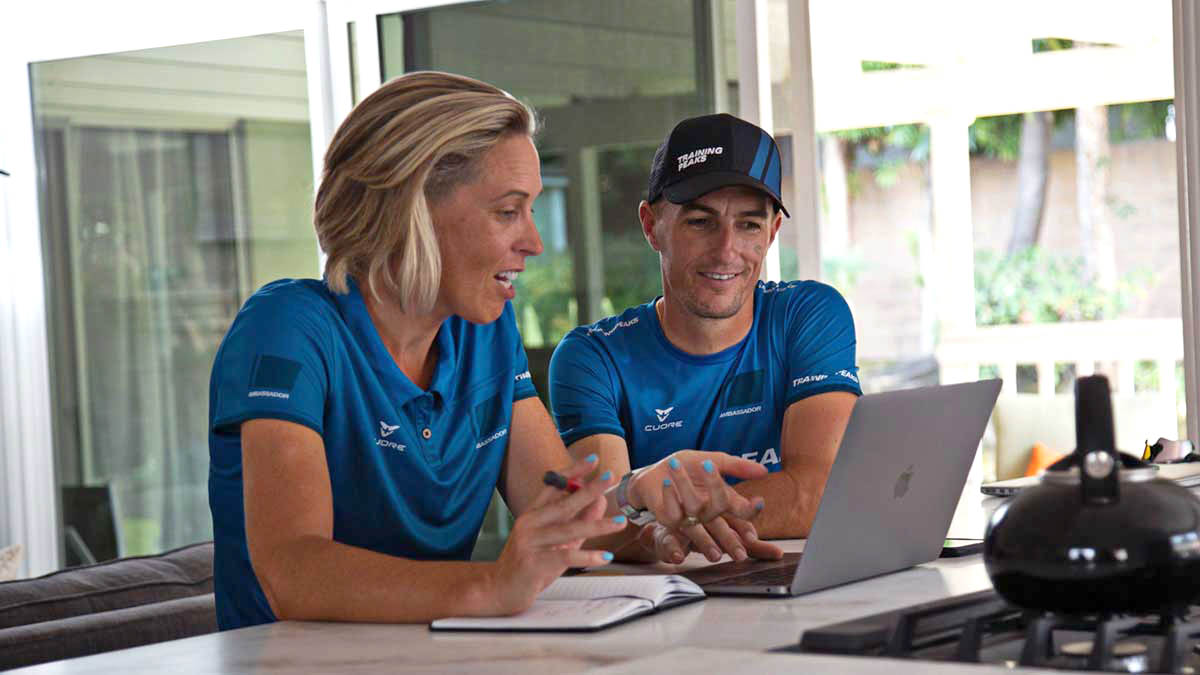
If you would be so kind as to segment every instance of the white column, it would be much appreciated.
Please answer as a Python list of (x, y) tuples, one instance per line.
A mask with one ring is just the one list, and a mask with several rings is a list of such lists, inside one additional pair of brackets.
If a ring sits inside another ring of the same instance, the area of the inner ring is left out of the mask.
[[(973, 236), (968, 133), (971, 118), (964, 115), (948, 114), (930, 121), (930, 165), (933, 206), (933, 259), (926, 269), (931, 271), (926, 283), (934, 283), (938, 319), (941, 336), (960, 335), (974, 330)], [(981, 498), (979, 490), (983, 477), (982, 452), (977, 450), (950, 528), (949, 536), (982, 537), (985, 524), (979, 506)], [(942, 364), (941, 379), (943, 383), (978, 380), (977, 365)]]
[[(739, 116), (774, 135), (772, 99), (767, 21), (768, 13), (767, 0), (740, 0), (736, 6), (736, 35), (739, 64)], [(768, 251), (763, 271), (765, 281), (781, 279), (778, 237)]]
[[(324, 0), (310, 0), (308, 18), (304, 31), (307, 85), (314, 192), (319, 185), (322, 177), (324, 155), (335, 129), (333, 85), (332, 81), (328, 17)], [(326, 255), (317, 247), (318, 276), (323, 273)]]
[(355, 49), (357, 102), (364, 99), (382, 85), (381, 61), (377, 14), (368, 10), (355, 16)]
[(962, 115), (946, 115), (930, 122), (930, 170), (932, 187), (934, 258), (930, 270), (937, 300), (937, 316), (941, 335), (959, 335), (975, 329), (973, 263), (974, 257), (968, 131), (972, 119)]
[(1196, 170), (1200, 157), (1200, 86), (1200, 57), (1197, 53), (1197, 40), (1200, 35), (1200, 13), (1191, 0), (1173, 0), (1173, 11), (1176, 146), (1177, 158), (1177, 188), (1181, 273), (1182, 318), (1184, 337), (1184, 364), (1188, 438), (1195, 442), (1200, 438), (1200, 381), (1197, 370), (1200, 343), (1196, 322), (1200, 312), (1200, 267), (1196, 258), (1200, 248), (1200, 174)]
[(790, 77), (790, 98), (792, 102), (792, 144), (791, 169), (793, 193), (793, 202), (790, 206), (791, 218), (788, 225), (796, 230), (798, 262), (797, 279), (821, 279), (820, 199), (816, 142), (809, 0), (790, 0), (788, 6)]

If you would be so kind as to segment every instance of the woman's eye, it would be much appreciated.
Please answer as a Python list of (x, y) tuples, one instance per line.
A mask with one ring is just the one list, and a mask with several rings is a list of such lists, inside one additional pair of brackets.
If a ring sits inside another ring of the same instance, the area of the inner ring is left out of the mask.
[(502, 219), (509, 220), (515, 219), (519, 216), (519, 212), (515, 209), (508, 209), (500, 211), (500, 215)]

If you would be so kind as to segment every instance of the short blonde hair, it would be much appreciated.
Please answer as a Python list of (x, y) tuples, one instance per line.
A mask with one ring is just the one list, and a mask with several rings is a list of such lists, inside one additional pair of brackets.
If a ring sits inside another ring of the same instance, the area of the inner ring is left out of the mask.
[(483, 156), (505, 136), (516, 133), (533, 136), (537, 128), (533, 111), (500, 89), (472, 78), (439, 72), (415, 72), (392, 79), (359, 103), (341, 124), (326, 151), (324, 172), (315, 202), (314, 224), (320, 246), (326, 252), (325, 281), (333, 292), (348, 293), (347, 275), (366, 287), (378, 302), (384, 295), (397, 301), (402, 312), (421, 313), (432, 310), (440, 286), (441, 260), (429, 206), (450, 194), (457, 186), (477, 180)]

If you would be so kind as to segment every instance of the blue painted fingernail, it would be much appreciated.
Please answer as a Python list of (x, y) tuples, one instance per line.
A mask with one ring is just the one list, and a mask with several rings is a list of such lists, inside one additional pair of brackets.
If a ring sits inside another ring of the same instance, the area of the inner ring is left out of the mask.
[(614, 555), (610, 552), (607, 551), (603, 552), (602, 556), (605, 561), (612, 561), (614, 557)]
[(705, 460), (702, 465), (704, 470), (708, 473), (713, 473), (715, 469), (714, 463), (710, 460)]
[(676, 470), (680, 468), (680, 462), (675, 458), (671, 458), (668, 463), (671, 469), (676, 469)]
[(600, 477), (600, 481), (606, 482), (611, 479), (612, 475), (612, 471), (605, 471)]
[(663, 487), (668, 487), (672, 485), (672, 481), (668, 478), (664, 478), (663, 483)]
[(755, 504), (755, 509), (756, 511), (760, 511), (764, 509), (765, 507), (765, 503), (763, 502), (759, 502)]
[(594, 463), (598, 461), (598, 456), (594, 453), (589, 455), (585, 458), (586, 462), (590, 463)]
[(613, 518), (613, 522), (617, 524), (624, 524), (626, 521), (626, 517), (623, 515), (618, 515)]

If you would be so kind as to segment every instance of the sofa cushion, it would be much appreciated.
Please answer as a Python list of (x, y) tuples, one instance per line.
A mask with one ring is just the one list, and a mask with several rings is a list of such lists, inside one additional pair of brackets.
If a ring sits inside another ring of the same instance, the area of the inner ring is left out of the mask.
[[(1066, 394), (1043, 396), (1032, 393), (1000, 396), (993, 413), (996, 441), (995, 468), (996, 479), (1000, 480), (1022, 476), (1030, 460), (1031, 447), (1038, 442), (1061, 452), (1072, 452), (1075, 445), (1074, 412), (1074, 396)], [(1119, 450), (1140, 455), (1146, 439), (1173, 438), (1178, 435), (1174, 395), (1157, 392), (1139, 392), (1132, 394), (1113, 394), (1113, 405), (1116, 439)]]
[(201, 595), (15, 627), (0, 630), (0, 670), (32, 665), (61, 659), (77, 657), (209, 633), (217, 631), (214, 596), (210, 593)]
[(146, 604), (212, 593), (213, 587), (213, 543), (206, 542), (188, 546), (152, 556), (124, 558), (88, 566), (68, 569), (35, 578), (0, 583), (0, 629), (57, 620), (75, 616), (128, 608)]

